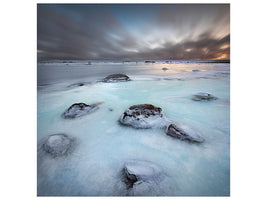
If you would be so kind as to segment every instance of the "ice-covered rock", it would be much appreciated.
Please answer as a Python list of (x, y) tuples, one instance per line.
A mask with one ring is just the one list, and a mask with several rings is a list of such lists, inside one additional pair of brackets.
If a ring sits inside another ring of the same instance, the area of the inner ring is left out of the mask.
[(63, 117), (66, 118), (73, 118), (80, 117), (84, 115), (88, 114), (98, 109), (100, 104), (102, 104), (102, 102), (97, 102), (97, 103), (89, 105), (88, 105), (84, 103), (76, 103), (71, 106), (63, 113)]
[(123, 74), (113, 74), (111, 75), (110, 75), (104, 78), (103, 81), (104, 82), (117, 82), (126, 81), (130, 81), (130, 79), (127, 75)]
[(149, 104), (139, 104), (141, 105), (136, 105), (132, 106), (125, 111), (121, 116), (119, 120), (121, 124), (126, 125), (132, 126), (135, 128), (161, 128), (166, 126), (166, 119), (165, 115), (160, 107), (157, 107), (153, 105)]
[(54, 157), (62, 156), (67, 155), (73, 143), (74, 139), (72, 138), (71, 138), (65, 134), (55, 134), (49, 136), (43, 141), (42, 146), (44, 151), (48, 153)]
[(183, 141), (187, 141), (193, 143), (200, 143), (204, 142), (204, 138), (197, 133), (193, 130), (185, 125), (176, 123), (177, 124), (170, 124), (167, 129), (166, 132), (166, 134), (172, 137), (179, 139)]
[(146, 161), (135, 160), (131, 160), (131, 161), (126, 162), (122, 171), (123, 181), (126, 185), (128, 191), (128, 195), (134, 195), (139, 194), (144, 196), (148, 189), (149, 190), (157, 188), (159, 183), (163, 180), (165, 176), (161, 168), (153, 163)]
[(200, 93), (195, 94), (193, 98), (192, 99), (192, 100), (197, 101), (207, 101), (214, 100), (218, 99), (218, 98), (208, 93), (202, 92), (198, 92)]

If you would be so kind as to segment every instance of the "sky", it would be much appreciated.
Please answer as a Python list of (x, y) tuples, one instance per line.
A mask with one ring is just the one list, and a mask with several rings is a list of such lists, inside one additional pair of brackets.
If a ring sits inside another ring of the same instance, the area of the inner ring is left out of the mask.
[(110, 60), (145, 60), (149, 59), (160, 60), (193, 60), (230, 59), (230, 4), (37, 4), (37, 60), (101, 60), (105, 59)]

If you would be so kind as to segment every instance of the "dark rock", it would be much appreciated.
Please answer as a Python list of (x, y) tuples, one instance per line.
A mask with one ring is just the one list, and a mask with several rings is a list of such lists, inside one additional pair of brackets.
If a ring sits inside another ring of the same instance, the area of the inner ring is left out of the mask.
[(103, 81), (104, 82), (115, 82), (126, 81), (130, 81), (130, 79), (127, 75), (123, 74), (113, 74), (111, 75), (110, 75), (104, 78)]
[(121, 116), (119, 120), (121, 124), (126, 125), (132, 126), (136, 128), (161, 128), (165, 126), (166, 126), (166, 118), (161, 108), (150, 104), (139, 104), (141, 105), (136, 105), (132, 106), (125, 111)]
[(108, 110), (112, 112), (114, 110), (112, 108), (108, 108), (110, 109)]
[(88, 105), (84, 103), (76, 103), (71, 106), (63, 113), (63, 117), (66, 118), (74, 118), (82, 116), (90, 113), (98, 109), (100, 104), (102, 104), (102, 102), (97, 102), (97, 103), (90, 105)]
[(214, 100), (218, 99), (218, 98), (208, 93), (201, 92), (196, 94), (195, 94), (193, 98), (192, 99), (192, 100), (197, 101), (207, 101)]
[(165, 67), (161, 69), (163, 70), (164, 71), (168, 70), (169, 69)]
[(161, 181), (164, 179), (164, 175), (161, 169), (156, 165), (150, 162), (146, 161), (132, 160), (133, 161), (128, 161), (125, 165), (122, 171), (123, 181), (126, 185), (127, 189), (130, 189), (136, 186), (144, 183), (148, 183), (151, 185), (156, 185)]
[(200, 143), (204, 141), (204, 139), (202, 137), (192, 130), (191, 130), (187, 127), (180, 125), (179, 127), (175, 124), (170, 124), (167, 129), (166, 134), (172, 137), (179, 139), (183, 141), (187, 141), (191, 143)]
[(57, 157), (67, 155), (70, 151), (70, 149), (73, 144), (74, 140), (65, 134), (56, 134), (48, 136), (42, 144), (43, 150), (48, 153), (54, 157)]
[(147, 61), (149, 60), (145, 61), (145, 63), (155, 63), (155, 61)]
[(68, 86), (67, 85), (68, 88), (79, 87), (91, 84), (91, 82), (78, 82), (80, 83), (75, 83)]
[(201, 70), (193, 69), (192, 72), (199, 72)]

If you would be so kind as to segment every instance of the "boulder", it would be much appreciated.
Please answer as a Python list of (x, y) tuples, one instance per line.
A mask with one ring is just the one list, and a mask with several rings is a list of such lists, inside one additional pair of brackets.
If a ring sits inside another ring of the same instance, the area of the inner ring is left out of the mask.
[(197, 101), (207, 101), (214, 100), (218, 99), (218, 98), (208, 93), (202, 92), (198, 92), (200, 93), (195, 94), (193, 98), (192, 99), (192, 100)]
[(147, 183), (151, 185), (156, 185), (164, 179), (164, 174), (160, 168), (156, 165), (150, 162), (146, 161), (135, 160), (131, 160), (131, 161), (126, 162), (122, 171), (123, 181), (126, 185), (127, 189), (131, 189), (138, 185), (145, 183)]
[(63, 117), (66, 118), (75, 118), (83, 116), (92, 112), (98, 109), (100, 104), (103, 102), (97, 102), (97, 103), (90, 105), (88, 105), (84, 103), (76, 103), (71, 106), (63, 113)]
[(161, 108), (150, 104), (141, 104), (139, 105), (135, 105), (130, 107), (121, 115), (120, 120), (119, 120), (122, 125), (126, 125), (131, 126), (135, 128), (161, 128), (166, 126), (166, 118)]
[(104, 82), (117, 82), (126, 81), (130, 81), (130, 79), (127, 75), (123, 74), (113, 74), (111, 75), (110, 75), (104, 78), (103, 81)]
[(66, 135), (67, 134), (55, 134), (47, 137), (42, 144), (43, 150), (48, 153), (54, 157), (56, 157), (63, 156), (68, 154), (74, 140)]
[(166, 132), (166, 134), (174, 138), (176, 138), (183, 141), (187, 141), (191, 143), (200, 143), (204, 142), (204, 141), (203, 137), (198, 134), (194, 131), (188, 127), (184, 125), (180, 124), (179, 125), (175, 124), (170, 124), (167, 129)]

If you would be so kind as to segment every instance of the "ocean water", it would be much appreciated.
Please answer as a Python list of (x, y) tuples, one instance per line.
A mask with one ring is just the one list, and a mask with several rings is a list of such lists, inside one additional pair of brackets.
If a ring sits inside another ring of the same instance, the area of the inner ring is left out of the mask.
[[(37, 164), (37, 192), (39, 196), (127, 196), (127, 190), (121, 176), (121, 171), (125, 163), (129, 160), (140, 160), (152, 162), (161, 168), (164, 173), (164, 179), (154, 187), (137, 186), (134, 194), (139, 196), (230, 196), (230, 65), (226, 63), (176, 62), (169, 64), (160, 61), (154, 64), (146, 64), (142, 62), (121, 63), (115, 62), (96, 62), (89, 65), (85, 62), (76, 61), (71, 63), (38, 63), (37, 104), (37, 143), (49, 135), (59, 133), (64, 133), (74, 138), (76, 142), (72, 152), (67, 156), (55, 158), (38, 153)], [(164, 129), (135, 129), (131, 127), (121, 126), (118, 122), (121, 115), (130, 105), (148, 103), (162, 108), (166, 116), (172, 120), (187, 125), (204, 137), (205, 142), (201, 144), (193, 144), (178, 140), (166, 135)], [(81, 102), (91, 104), (102, 101), (103, 102), (98, 110), (85, 116), (75, 119), (65, 119), (61, 116), (64, 111), (73, 104)], [(133, 80), (128, 82), (108, 83), (98, 82), (105, 77), (114, 73), (125, 73)], [(219, 98), (215, 101), (201, 102), (191, 101), (192, 95), (200, 92), (208, 92)], [(78, 85), (82, 82), (83, 86)], [(162, 70), (165, 66), (166, 70)]]

